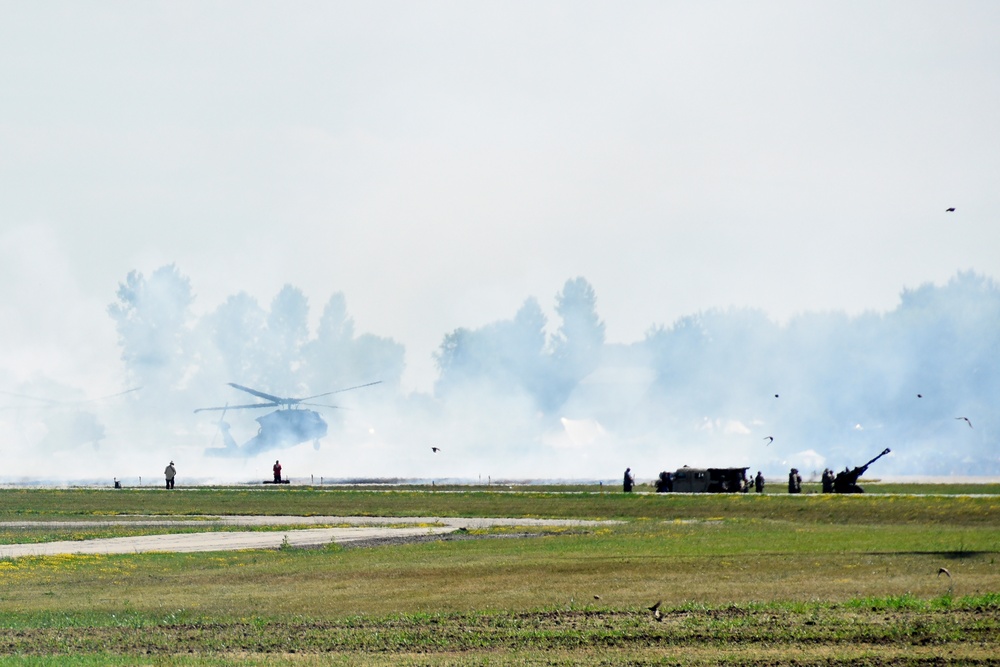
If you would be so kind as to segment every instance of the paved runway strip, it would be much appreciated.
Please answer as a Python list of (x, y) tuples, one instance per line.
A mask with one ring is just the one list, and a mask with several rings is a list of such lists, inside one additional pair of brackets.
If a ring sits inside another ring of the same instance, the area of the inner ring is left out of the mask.
[[(496, 526), (527, 526), (531, 527), (600, 525), (612, 522), (548, 519), (397, 517), (314, 517), (276, 516), (227, 516), (223, 517), (187, 517), (183, 519), (147, 518), (132, 517), (94, 521), (26, 522), (2, 522), (0, 526), (13, 527), (46, 526), (58, 527), (133, 526), (159, 526), (206, 527), (214, 525), (292, 526), (297, 525), (347, 525), (351, 527), (293, 529), (285, 531), (221, 532), (187, 533), (9, 545), (0, 545), (0, 558), (70, 554), (119, 554), (123, 553), (220, 551), (279, 548), (283, 543), (298, 547), (321, 546), (332, 542), (345, 543), (359, 540), (437, 535), (453, 532), (461, 528), (472, 529)], [(399, 527), (406, 524), (418, 524), (411, 527)]]

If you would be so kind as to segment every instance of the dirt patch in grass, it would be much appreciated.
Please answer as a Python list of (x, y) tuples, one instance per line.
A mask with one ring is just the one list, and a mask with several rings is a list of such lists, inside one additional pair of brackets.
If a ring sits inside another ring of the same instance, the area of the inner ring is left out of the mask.
[(343, 543), (337, 546), (344, 549), (375, 548), (375, 547), (394, 546), (432, 542), (449, 542), (494, 539), (543, 537), (552, 533), (540, 532), (493, 533), (479, 533), (460, 530), (453, 533), (436, 535), (423, 535), (399, 536), (358, 540)]
[[(0, 653), (25, 655), (97, 653), (171, 655), (186, 650), (194, 653), (223, 654), (233, 652), (261, 654), (322, 653), (398, 654), (445, 653), (470, 656), (500, 652), (551, 652), (581, 655), (604, 651), (693, 650), (719, 658), (754, 651), (769, 651), (776, 661), (763, 664), (785, 664), (804, 647), (837, 663), (839, 656), (856, 659), (868, 652), (903, 655), (914, 651), (939, 658), (955, 651), (964, 656), (974, 647), (1000, 656), (1000, 610), (993, 605), (945, 609), (863, 609), (849, 605), (817, 605), (803, 608), (734, 606), (703, 609), (676, 608), (663, 610), (661, 620), (645, 609), (538, 610), (529, 612), (383, 616), (334, 619), (209, 619), (170, 623), (132, 618), (122, 625), (96, 624), (9, 628), (0, 641)], [(876, 661), (858, 664), (890, 664)]]

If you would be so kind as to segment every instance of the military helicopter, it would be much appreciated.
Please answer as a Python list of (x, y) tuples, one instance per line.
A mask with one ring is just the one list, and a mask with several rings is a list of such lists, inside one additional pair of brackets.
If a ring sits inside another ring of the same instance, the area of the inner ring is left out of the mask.
[[(327, 424), (317, 411), (301, 408), (305, 406), (336, 408), (340, 406), (311, 402), (313, 400), (334, 394), (379, 384), (381, 380), (369, 383), (301, 398), (289, 398), (277, 396), (235, 383), (228, 383), (229, 386), (262, 399), (268, 402), (195, 409), (195, 413), (207, 411), (222, 411), (218, 424), (226, 447), (208, 447), (206, 454), (214, 456), (252, 456), (271, 449), (287, 447), (311, 440), (315, 449), (319, 449), (319, 439), (326, 435), (328, 428)], [(278, 409), (255, 419), (260, 424), (257, 435), (241, 446), (231, 437), (229, 424), (223, 421), (227, 410), (274, 408)]]
[[(0, 391), (0, 395), (16, 399), (17, 404), (0, 406), (0, 412), (13, 411), (16, 415), (16, 423), (23, 436), (25, 431), (40, 430), (45, 434), (33, 444), (46, 452), (64, 449), (74, 449), (82, 445), (90, 445), (97, 449), (106, 435), (105, 427), (91, 407), (117, 397), (139, 391), (142, 387), (135, 387), (124, 391), (96, 398), (58, 399), (4, 391)], [(28, 416), (22, 421), (22, 413), (38, 413), (37, 416)]]

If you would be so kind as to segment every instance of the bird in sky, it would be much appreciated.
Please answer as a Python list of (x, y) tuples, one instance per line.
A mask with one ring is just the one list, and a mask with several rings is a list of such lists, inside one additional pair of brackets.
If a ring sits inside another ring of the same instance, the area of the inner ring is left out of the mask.
[(922, 398), (922, 394), (919, 394), (918, 392), (917, 397), (918, 398)]
[(970, 428), (974, 428), (973, 427), (970, 420), (966, 417), (957, 417), (954, 419), (959, 420), (963, 420), (967, 423)]
[(437, 454), (440, 450), (440, 448), (432, 446), (431, 448), (433, 453)]
[(938, 573), (939, 577), (942, 573), (946, 575), (950, 578), (951, 576), (949, 570), (943, 567), (940, 567)]
[(955, 207), (950, 207), (946, 209), (946, 212), (955, 212)]
[(772, 443), (774, 439), (772, 436), (767, 436), (764, 438), (763, 439), (768, 441), (767, 444), (768, 445)]

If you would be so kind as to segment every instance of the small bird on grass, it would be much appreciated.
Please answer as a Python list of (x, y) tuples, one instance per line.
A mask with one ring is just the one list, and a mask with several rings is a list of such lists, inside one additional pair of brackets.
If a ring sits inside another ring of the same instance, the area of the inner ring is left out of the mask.
[(949, 570), (943, 567), (940, 567), (938, 571), (938, 576), (940, 576), (943, 572), (947, 577), (951, 578), (951, 574)]
[(653, 616), (655, 620), (660, 621), (662, 620), (662, 615), (659, 608), (662, 602), (663, 601), (659, 601), (647, 609), (653, 612)]

